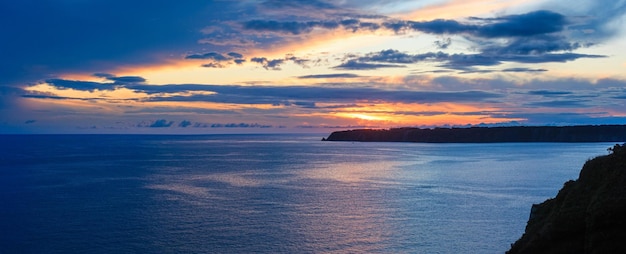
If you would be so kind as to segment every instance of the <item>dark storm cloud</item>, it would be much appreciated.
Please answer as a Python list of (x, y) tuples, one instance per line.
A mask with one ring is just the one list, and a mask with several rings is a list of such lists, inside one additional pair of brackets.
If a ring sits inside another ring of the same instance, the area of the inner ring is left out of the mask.
[(317, 79), (336, 78), (357, 78), (362, 76), (360, 76), (355, 74), (347, 73), (339, 73), (337, 74), (324, 74), (310, 75), (300, 76), (297, 78), (302, 79)]

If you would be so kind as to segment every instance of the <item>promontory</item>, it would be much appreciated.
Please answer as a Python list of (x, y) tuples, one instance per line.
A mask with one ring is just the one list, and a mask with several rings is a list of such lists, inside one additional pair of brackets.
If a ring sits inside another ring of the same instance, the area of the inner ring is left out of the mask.
[(577, 126), (529, 126), (495, 127), (441, 128), (397, 128), (380, 130), (372, 129), (359, 129), (333, 132), (328, 137), (322, 140), (329, 141), (347, 141), (370, 142), (412, 142), (435, 143), (483, 143), (506, 142), (626, 142), (626, 125), (579, 125)]
[(550, 253), (626, 253), (626, 145), (616, 145), (609, 149), (610, 154), (592, 159), (586, 162), (581, 171), (577, 180), (565, 182), (563, 187), (554, 198), (549, 199), (540, 204), (536, 204), (532, 206), (529, 219), (523, 236), (511, 246), (507, 254), (530, 253), (537, 254)]

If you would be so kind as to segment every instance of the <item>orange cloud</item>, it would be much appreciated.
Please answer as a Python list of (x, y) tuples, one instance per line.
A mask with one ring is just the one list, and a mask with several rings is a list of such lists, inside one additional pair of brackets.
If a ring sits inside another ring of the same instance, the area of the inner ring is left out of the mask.
[(403, 19), (422, 20), (445, 19), (450, 19), (475, 15), (482, 15), (484, 14), (502, 10), (508, 7), (529, 3), (529, 0), (509, 0), (499, 1), (493, 0), (489, 1), (479, 0), (451, 0), (444, 3), (433, 5), (414, 11), (399, 15)]
[(526, 120), (519, 118), (509, 118), (492, 116), (504, 110), (486, 105), (473, 105), (454, 103), (410, 104), (411, 103), (381, 103), (379, 104), (357, 105), (352, 107), (348, 107), (328, 113), (328, 117), (335, 117), (347, 120), (350, 124), (363, 125), (375, 125), (383, 127), (412, 126), (457, 125), (474, 124), (487, 123), (494, 123)]

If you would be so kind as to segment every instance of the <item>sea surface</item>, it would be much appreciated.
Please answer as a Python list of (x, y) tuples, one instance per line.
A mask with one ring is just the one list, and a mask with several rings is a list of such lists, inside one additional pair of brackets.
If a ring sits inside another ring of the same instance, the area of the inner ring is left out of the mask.
[(458, 144), (321, 142), (322, 135), (194, 135), (190, 136), (138, 135), (0, 135), (0, 253), (503, 253), (522, 235), (532, 205), (554, 196), (567, 180), (576, 179), (585, 160), (604, 154), (613, 143), (516, 143)]

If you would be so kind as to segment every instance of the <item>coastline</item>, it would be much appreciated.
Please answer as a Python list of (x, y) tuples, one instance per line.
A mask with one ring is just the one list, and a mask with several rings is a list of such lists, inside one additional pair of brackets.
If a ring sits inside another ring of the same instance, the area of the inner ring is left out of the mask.
[(626, 125), (581, 125), (579, 126), (527, 126), (505, 127), (481, 127), (459, 128), (435, 128), (431, 129), (411, 128), (398, 128), (381, 130), (369, 129), (359, 129), (333, 132), (328, 137), (323, 139), (323, 141), (346, 141), (369, 142), (410, 142), (433, 143), (486, 143), (509, 142), (626, 142)]

